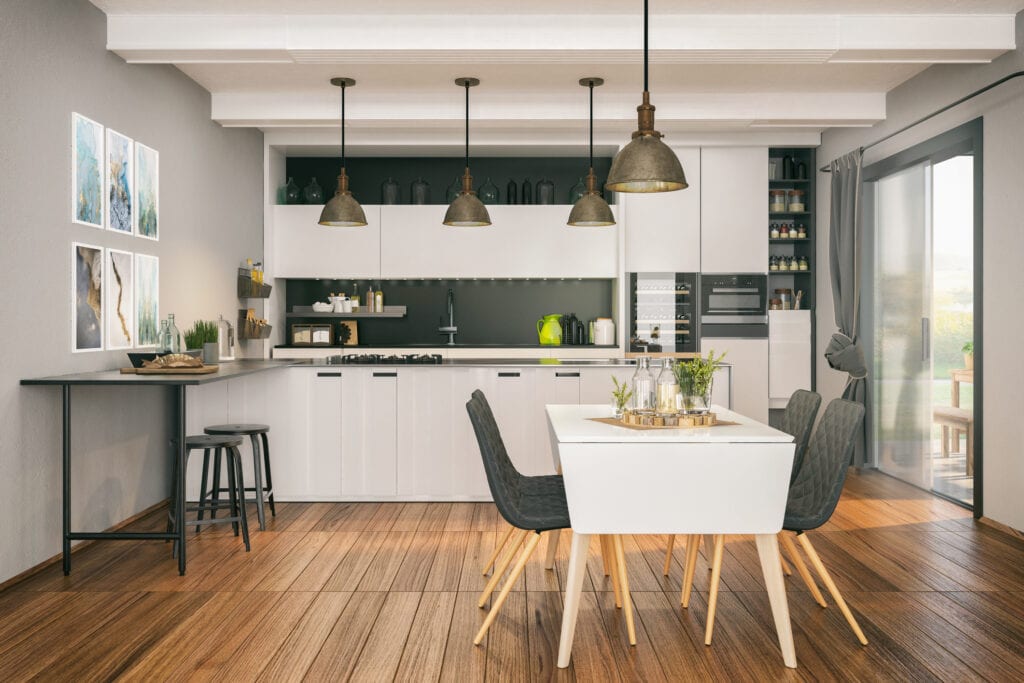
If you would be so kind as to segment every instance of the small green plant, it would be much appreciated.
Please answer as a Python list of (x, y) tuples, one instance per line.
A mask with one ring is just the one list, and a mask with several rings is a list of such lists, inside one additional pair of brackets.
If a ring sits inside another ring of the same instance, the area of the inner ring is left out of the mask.
[(961, 350), (963, 354), (973, 355), (974, 350), (974, 346), (972, 341), (968, 341), (963, 345)]
[(620, 383), (617, 378), (613, 376), (612, 378), (615, 388), (613, 392), (613, 396), (617, 412), (619, 413), (623, 412), (632, 396), (632, 392), (627, 382)]
[(709, 392), (712, 385), (714, 375), (720, 366), (726, 354), (724, 352), (716, 357), (714, 351), (710, 349), (707, 358), (699, 356), (691, 359), (677, 362), (673, 367), (682, 394), (685, 402), (690, 401), (695, 397), (701, 397), (706, 402), (710, 400)]
[(202, 349), (204, 343), (216, 342), (218, 339), (218, 327), (216, 322), (199, 320), (195, 322), (191, 328), (184, 333), (184, 339), (186, 344), (186, 348), (191, 350), (198, 349)]

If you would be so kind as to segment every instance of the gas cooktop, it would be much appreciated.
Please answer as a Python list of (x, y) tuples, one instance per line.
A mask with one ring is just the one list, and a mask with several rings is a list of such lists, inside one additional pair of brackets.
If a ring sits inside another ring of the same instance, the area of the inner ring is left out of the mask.
[(409, 365), (414, 364), (440, 364), (444, 361), (440, 354), (413, 354), (393, 355), (371, 354), (345, 354), (328, 357), (325, 362), (330, 365), (353, 364)]

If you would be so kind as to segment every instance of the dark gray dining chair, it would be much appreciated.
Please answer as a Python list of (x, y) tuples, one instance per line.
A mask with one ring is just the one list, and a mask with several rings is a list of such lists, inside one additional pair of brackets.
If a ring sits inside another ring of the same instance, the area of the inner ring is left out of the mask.
[[(483, 608), (525, 539), (525, 545), (513, 569), (494, 602), (483, 624), (474, 638), (474, 645), (480, 644), (537, 546), (543, 532), (571, 528), (563, 479), (561, 475), (527, 476), (521, 474), (510, 459), (492, 411), (482, 391), (475, 390), (466, 406), (478, 443), (491, 494), (499, 513), (514, 529), (508, 551), (495, 567), (492, 575), (478, 601), (478, 606)], [(631, 645), (636, 644), (627, 578), (620, 574), (619, 579), (623, 602), (627, 611), (627, 624)], [(615, 545), (617, 553), (621, 553), (621, 542)], [(619, 565), (624, 567), (624, 556)]]

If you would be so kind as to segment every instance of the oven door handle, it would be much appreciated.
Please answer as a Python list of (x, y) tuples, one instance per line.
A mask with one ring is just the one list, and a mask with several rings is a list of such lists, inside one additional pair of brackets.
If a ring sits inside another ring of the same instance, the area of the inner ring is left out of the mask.
[(759, 293), (762, 291), (758, 288), (727, 287), (713, 287), (709, 290), (711, 294), (722, 293), (734, 294), (735, 293)]

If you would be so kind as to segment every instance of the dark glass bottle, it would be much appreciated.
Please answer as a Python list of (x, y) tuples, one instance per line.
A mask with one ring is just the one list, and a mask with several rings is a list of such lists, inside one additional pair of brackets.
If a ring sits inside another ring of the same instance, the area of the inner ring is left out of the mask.
[(542, 205), (549, 205), (554, 203), (554, 183), (547, 179), (543, 179), (537, 182), (535, 198), (536, 203)]
[(520, 204), (533, 204), (533, 186), (528, 177), (523, 182), (521, 187)]
[(488, 176), (478, 190), (478, 195), (481, 201), (485, 204), (497, 204), (499, 200), (499, 192), (497, 187)]
[(785, 155), (782, 162), (783, 170), (783, 179), (793, 179), (795, 176), (795, 166), (793, 158), (789, 155)]
[(289, 177), (285, 190), (285, 200), (287, 204), (297, 204), (301, 203), (301, 195), (299, 187), (295, 182), (293, 178)]
[(314, 177), (304, 189), (303, 193), (307, 204), (324, 204), (323, 192), (315, 177)]
[(452, 184), (446, 189), (446, 203), (450, 204), (452, 202), (456, 199), (461, 191), (461, 178), (457, 175)]
[(801, 161), (796, 164), (796, 170), (795, 177), (802, 180), (807, 179), (807, 164), (803, 161)]
[(410, 186), (410, 199), (412, 204), (422, 205), (430, 203), (430, 184), (419, 176)]
[(399, 204), (399, 185), (393, 178), (389, 177), (381, 184), (381, 204), (388, 205)]
[(516, 182), (512, 179), (510, 179), (507, 185), (506, 194), (506, 204), (516, 204), (518, 200), (518, 190)]

